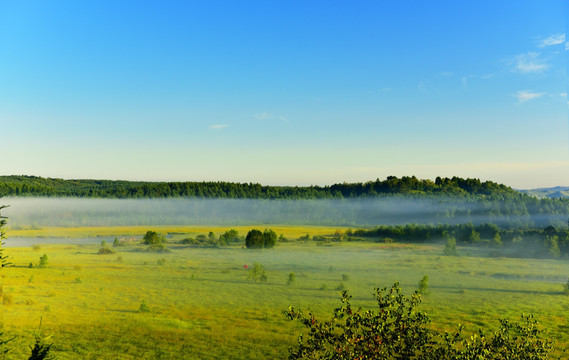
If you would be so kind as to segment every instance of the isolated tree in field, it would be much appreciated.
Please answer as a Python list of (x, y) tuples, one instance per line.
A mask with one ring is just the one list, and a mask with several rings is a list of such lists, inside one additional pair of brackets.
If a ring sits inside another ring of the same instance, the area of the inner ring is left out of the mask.
[(492, 240), (492, 245), (497, 246), (501, 246), (502, 244), (502, 242), (501, 237), (499, 232), (496, 232)]
[(248, 277), (251, 281), (258, 282), (266, 282), (267, 278), (265, 269), (263, 265), (258, 263), (254, 263), (252, 268), (249, 269)]
[(270, 248), (274, 247), (277, 241), (277, 235), (273, 230), (269, 229), (265, 229), (263, 233), (264, 245), (265, 248)]
[(40, 257), (38, 267), (41, 268), (45, 268), (47, 267), (49, 263), (48, 260), (48, 256), (45, 254), (44, 254)]
[(443, 252), (446, 255), (451, 256), (455, 256), (459, 253), (457, 253), (456, 244), (456, 240), (454, 237), (450, 236), (448, 236), (446, 240), (446, 243)]
[(262, 232), (256, 229), (251, 229), (248, 233), (245, 240), (246, 246), (246, 247), (251, 249), (262, 248), (264, 247), (264, 237)]
[(566, 284), (564, 284), (563, 288), (563, 292), (564, 294), (569, 296), (569, 278)]
[(142, 243), (146, 245), (161, 245), (165, 243), (165, 239), (164, 236), (157, 233), (153, 231), (147, 231), (142, 240)]

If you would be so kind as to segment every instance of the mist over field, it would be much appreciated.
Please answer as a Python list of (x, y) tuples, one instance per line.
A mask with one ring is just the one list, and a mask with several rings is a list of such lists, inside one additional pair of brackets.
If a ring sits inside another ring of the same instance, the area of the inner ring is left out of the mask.
[(110, 226), (143, 225), (226, 225), (277, 224), (352, 226), (392, 225), (409, 223), (426, 224), (457, 224), (471, 222), (475, 224), (490, 222), (500, 225), (513, 225), (540, 222), (565, 221), (535, 214), (501, 215), (495, 204), (484, 203), (473, 201), (461, 201), (437, 198), (411, 199), (398, 197), (330, 200), (275, 200), (179, 198), (173, 199), (90, 199), (68, 198), (2, 198), (2, 204), (10, 205), (1, 213), (8, 218), (8, 223), (11, 228), (34, 226)]

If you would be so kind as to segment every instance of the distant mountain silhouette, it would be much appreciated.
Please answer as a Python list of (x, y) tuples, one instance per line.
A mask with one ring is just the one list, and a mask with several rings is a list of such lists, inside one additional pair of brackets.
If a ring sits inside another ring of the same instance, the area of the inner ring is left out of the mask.
[(518, 190), (521, 192), (530, 195), (536, 196), (542, 198), (569, 198), (569, 186), (555, 186), (557, 187), (545, 188), (540, 188), (525, 190)]

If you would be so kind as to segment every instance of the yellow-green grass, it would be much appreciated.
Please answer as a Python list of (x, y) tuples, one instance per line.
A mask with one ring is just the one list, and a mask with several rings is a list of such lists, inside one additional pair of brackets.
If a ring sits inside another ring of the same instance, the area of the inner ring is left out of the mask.
[[(299, 324), (286, 321), (282, 312), (290, 305), (312, 309), (321, 317), (328, 317), (339, 304), (339, 291), (334, 289), (342, 284), (353, 294), (355, 305), (373, 308), (372, 292), (374, 287), (389, 286), (398, 280), (406, 293), (411, 293), (425, 273), (430, 277), (430, 295), (425, 297), (422, 306), (433, 320), (433, 327), (452, 330), (459, 322), (474, 330), (476, 325), (495, 330), (498, 318), (517, 319), (521, 313), (533, 313), (557, 341), (558, 354), (569, 345), (568, 317), (569, 297), (562, 294), (562, 283), (569, 275), (566, 260), (543, 260), (442, 256), (442, 246), (369, 243), (340, 243), (323, 244), (290, 242), (265, 250), (248, 250), (237, 246), (225, 248), (195, 248), (170, 245), (171, 253), (147, 253), (140, 244), (116, 248), (117, 254), (97, 255), (97, 245), (43, 245), (39, 248), (5, 248), (16, 266), (3, 271), (4, 292), (11, 303), (4, 307), (4, 325), (8, 335), (19, 336), (11, 343), (13, 349), (8, 358), (21, 359), (28, 351), (41, 319), (43, 332), (51, 335), (60, 359), (94, 358), (99, 359), (144, 359), (285, 358), (302, 330)], [(142, 235), (148, 227), (131, 228), (123, 232), (101, 228), (97, 234), (94, 228), (73, 229), (69, 236), (119, 235)], [(292, 238), (307, 233), (311, 235), (333, 233), (336, 229), (267, 226)], [(268, 279), (266, 283), (250, 282), (245, 264), (250, 267), (256, 262), (264, 265)], [(156, 231), (186, 233), (224, 232), (223, 228), (189, 227), (182, 229), (155, 227)], [(26, 268), (30, 262), (37, 264), (42, 254), (48, 254), (49, 268)], [(295, 284), (286, 285), (289, 272), (296, 273)], [(137, 312), (143, 301), (149, 306), (151, 312)], [(242, 234), (252, 227), (237, 228)]]

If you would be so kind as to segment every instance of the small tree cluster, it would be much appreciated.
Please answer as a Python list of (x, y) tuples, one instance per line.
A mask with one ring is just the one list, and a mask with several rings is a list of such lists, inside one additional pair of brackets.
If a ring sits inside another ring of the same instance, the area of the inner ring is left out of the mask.
[(274, 231), (270, 229), (266, 229), (262, 232), (256, 229), (251, 229), (248, 233), (245, 240), (246, 247), (251, 249), (266, 248), (271, 248), (275, 246), (277, 239), (277, 235)]
[(163, 245), (166, 241), (163, 235), (157, 233), (153, 231), (147, 231), (142, 240), (143, 245)]
[(164, 236), (153, 231), (147, 231), (142, 240), (142, 244), (149, 245), (146, 251), (155, 252), (165, 252), (170, 251), (165, 248), (166, 240)]
[(222, 245), (227, 245), (231, 243), (239, 242), (241, 239), (237, 230), (233, 229), (231, 229), (219, 236), (219, 244)]

